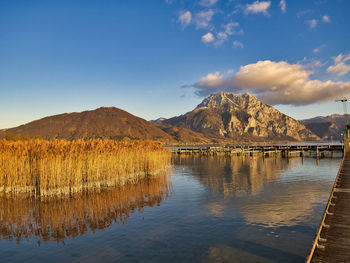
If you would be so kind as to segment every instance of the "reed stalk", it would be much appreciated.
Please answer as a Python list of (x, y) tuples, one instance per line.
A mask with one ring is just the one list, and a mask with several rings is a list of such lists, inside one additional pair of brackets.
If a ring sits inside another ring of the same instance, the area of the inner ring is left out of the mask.
[(77, 193), (90, 188), (99, 188), (109, 186), (119, 186), (128, 183), (136, 183), (140, 178), (163, 171), (170, 165), (170, 154), (166, 149), (151, 141), (116, 141), (105, 139), (67, 141), (63, 140), (48, 141), (39, 139), (34, 140), (16, 141), (0, 140), (0, 192), (9, 193), (31, 193), (37, 196), (46, 196)]

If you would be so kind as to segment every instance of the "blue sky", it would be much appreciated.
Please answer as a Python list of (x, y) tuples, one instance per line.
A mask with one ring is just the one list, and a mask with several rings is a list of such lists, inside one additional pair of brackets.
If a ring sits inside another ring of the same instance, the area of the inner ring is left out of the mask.
[(154, 0), (150, 1), (114, 0), (77, 0), (73, 1), (57, 0), (0, 0), (0, 128), (10, 128), (48, 115), (93, 109), (103, 106), (115, 106), (148, 120), (160, 117), (170, 117), (190, 111), (207, 95), (221, 90), (240, 93), (250, 92), (287, 114), (298, 119), (341, 112), (342, 107), (333, 100), (350, 94), (350, 37), (349, 33), (350, 19), (350, 2), (346, 0), (271, 1), (223, 0)]

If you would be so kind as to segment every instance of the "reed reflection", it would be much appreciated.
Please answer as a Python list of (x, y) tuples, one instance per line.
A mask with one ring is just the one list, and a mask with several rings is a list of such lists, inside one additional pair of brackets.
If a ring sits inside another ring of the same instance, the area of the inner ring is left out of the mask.
[(160, 204), (171, 192), (171, 183), (169, 174), (165, 173), (160, 175), (140, 179), (137, 184), (129, 184), (115, 188), (108, 188), (95, 193), (89, 192), (80, 194), (72, 198), (60, 199), (44, 199), (40, 200), (32, 197), (8, 196), (4, 195), (0, 196), (0, 234), (1, 238), (9, 240), (16, 240), (17, 243), (24, 239), (35, 238), (40, 246), (42, 241), (46, 242), (49, 241), (62, 242), (66, 239), (71, 237), (73, 238), (87, 233), (91, 230), (93, 232), (109, 227), (114, 223), (125, 223), (133, 212), (138, 211), (142, 213), (144, 207), (152, 207)]

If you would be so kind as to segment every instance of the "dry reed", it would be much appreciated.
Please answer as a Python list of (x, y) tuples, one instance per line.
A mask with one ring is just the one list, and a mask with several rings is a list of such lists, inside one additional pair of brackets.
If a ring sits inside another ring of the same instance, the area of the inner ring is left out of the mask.
[(150, 141), (119, 141), (94, 139), (86, 141), (82, 140), (71, 141), (59, 140), (49, 141), (36, 139), (37, 140), (15, 141), (0, 140), (0, 192), (11, 193), (32, 193), (38, 196), (45, 196), (77, 193), (89, 188), (96, 188), (122, 185), (126, 183), (134, 183), (144, 176), (157, 173), (167, 168), (170, 163), (170, 153), (164, 148)]

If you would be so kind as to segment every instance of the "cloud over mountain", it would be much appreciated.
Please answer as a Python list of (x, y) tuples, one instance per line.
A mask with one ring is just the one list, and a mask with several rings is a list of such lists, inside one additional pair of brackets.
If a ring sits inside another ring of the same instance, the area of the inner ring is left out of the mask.
[[(334, 81), (328, 80), (326, 81), (314, 80), (309, 77), (315, 72), (303, 65), (299, 64), (290, 64), (284, 61), (276, 62), (266, 60), (240, 67), (239, 71), (233, 76), (225, 76), (219, 72), (210, 73), (195, 83), (185, 87), (193, 87), (198, 96), (206, 96), (213, 93), (221, 91), (236, 92), (243, 92), (248, 91), (254, 94), (259, 98), (268, 103), (274, 105), (282, 104), (297, 105), (306, 105), (321, 102), (331, 101), (343, 96), (350, 94), (350, 82)], [(345, 57), (342, 57), (334, 61), (343, 61)], [(345, 73), (339, 69), (339, 72)], [(337, 71), (335, 68), (333, 71)]]

